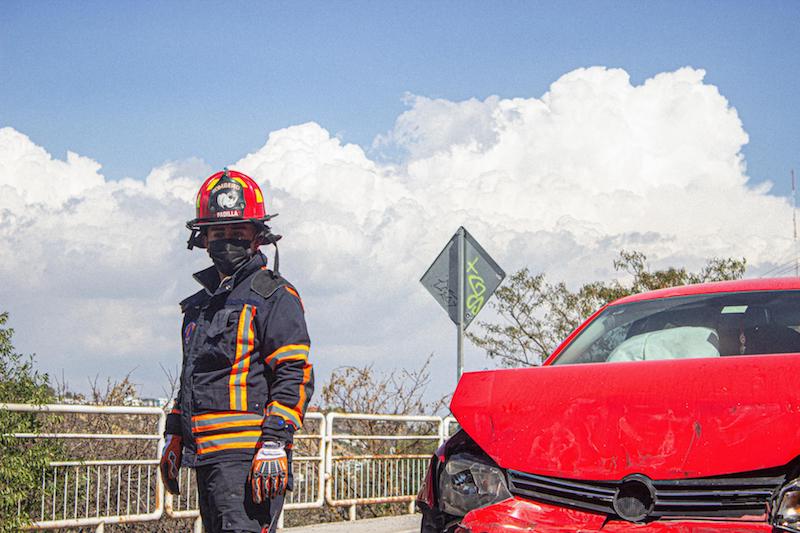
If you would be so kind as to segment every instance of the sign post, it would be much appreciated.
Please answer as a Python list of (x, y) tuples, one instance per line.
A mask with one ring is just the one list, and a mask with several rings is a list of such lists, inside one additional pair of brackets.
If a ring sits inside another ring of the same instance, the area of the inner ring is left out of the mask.
[(505, 273), (469, 233), (464, 227), (460, 227), (422, 277), (420, 281), (445, 310), (457, 327), (457, 356), (456, 373), (459, 380), (463, 372), (463, 339), (465, 330), (485, 304), (505, 277)]
[(459, 307), (458, 311), (457, 334), (457, 366), (456, 370), (457, 374), (456, 384), (459, 381), (463, 372), (463, 340), (465, 328), (464, 324), (465, 308), (463, 296), (465, 285), (463, 264), (464, 265), (466, 253), (465, 247), (466, 241), (465, 236), (466, 230), (461, 226), (457, 232), (458, 260), (458, 285), (459, 289), (457, 293), (461, 296), (458, 299)]

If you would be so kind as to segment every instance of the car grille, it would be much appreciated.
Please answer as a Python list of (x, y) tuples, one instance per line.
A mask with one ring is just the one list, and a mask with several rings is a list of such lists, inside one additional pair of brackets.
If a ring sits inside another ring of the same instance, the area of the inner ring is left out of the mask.
[[(739, 517), (749, 515), (761, 515), (767, 512), (767, 505), (771, 497), (785, 481), (785, 475), (764, 476), (754, 472), (751, 476), (746, 475), (672, 480), (651, 480), (654, 495), (652, 508), (647, 517)], [(624, 481), (581, 481), (543, 476), (508, 470), (510, 492), (515, 495), (539, 501), (617, 516), (614, 506), (615, 494)]]

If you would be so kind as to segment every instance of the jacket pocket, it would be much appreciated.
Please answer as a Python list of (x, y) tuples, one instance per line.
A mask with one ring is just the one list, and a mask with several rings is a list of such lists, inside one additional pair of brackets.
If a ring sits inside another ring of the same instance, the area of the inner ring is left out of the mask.
[(218, 385), (206, 385), (193, 388), (192, 407), (192, 412), (197, 413), (228, 410), (230, 401), (229, 387)]
[(206, 352), (217, 354), (217, 357), (223, 356), (222, 361), (226, 360), (229, 365), (233, 365), (235, 358), (235, 353), (238, 334), (238, 324), (241, 310), (234, 308), (223, 308), (216, 313), (211, 320), (206, 331), (206, 338), (205, 343), (207, 347)]
[(231, 326), (235, 327), (238, 321), (238, 309), (228, 308), (223, 308), (215, 313), (207, 330), (207, 335), (210, 337), (215, 337), (220, 335), (229, 330)]

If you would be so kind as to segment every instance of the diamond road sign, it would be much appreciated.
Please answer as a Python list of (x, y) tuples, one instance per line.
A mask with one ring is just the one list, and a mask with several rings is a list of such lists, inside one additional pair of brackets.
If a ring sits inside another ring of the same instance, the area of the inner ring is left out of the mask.
[(464, 301), (464, 328), (466, 328), (480, 311), (505, 277), (505, 273), (489, 255), (465, 229), (461, 228), (451, 239), (420, 280), (425, 287), (441, 305), (455, 324), (459, 324), (459, 232), (463, 230), (465, 252), (461, 270), (463, 276), (464, 290), (462, 297)]

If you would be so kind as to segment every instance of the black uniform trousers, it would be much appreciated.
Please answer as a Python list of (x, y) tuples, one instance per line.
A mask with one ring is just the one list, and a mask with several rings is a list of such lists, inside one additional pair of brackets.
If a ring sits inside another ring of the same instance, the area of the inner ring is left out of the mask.
[(278, 519), (284, 503), (284, 496), (278, 496), (261, 505), (257, 505), (252, 501), (250, 484), (248, 478), (252, 461), (230, 460), (203, 466), (196, 467), (196, 472), (200, 512), (205, 533), (237, 533), (241, 532), (264, 533), (272, 533), (276, 531)]

